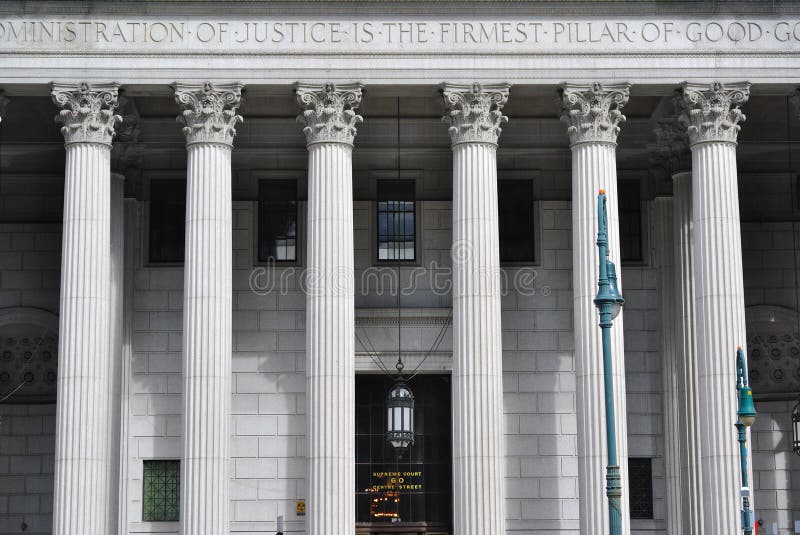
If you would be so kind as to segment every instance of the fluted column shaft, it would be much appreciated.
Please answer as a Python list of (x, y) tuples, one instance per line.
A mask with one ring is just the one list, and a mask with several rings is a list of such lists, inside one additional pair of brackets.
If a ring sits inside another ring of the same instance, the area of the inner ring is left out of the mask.
[[(600, 189), (606, 192), (610, 259), (619, 267), (620, 253), (616, 159), (616, 140), (620, 122), (625, 121), (621, 111), (628, 98), (627, 84), (606, 86), (593, 84), (589, 86), (564, 85), (562, 120), (567, 123), (572, 153), (573, 306), (575, 350), (580, 517), (581, 533), (587, 535), (605, 535), (608, 531), (608, 505), (605, 490), (607, 451), (605, 430), (603, 354), (598, 312), (593, 302), (597, 291), (599, 271), (596, 240), (597, 232), (597, 196)], [(622, 491), (622, 534), (630, 533), (627, 460), (628, 454), (624, 348), (623, 339), (623, 312), (614, 320), (611, 335), (613, 390), (616, 426), (616, 446), (620, 467)], [(624, 296), (624, 278), (618, 282)]]
[(309, 146), (308, 185), (308, 271), (316, 283), (307, 296), (307, 390), (309, 409), (309, 505), (308, 528), (310, 534), (354, 533), (355, 452), (354, 447), (354, 298), (352, 281), (354, 268), (352, 197), (352, 147), (339, 143), (317, 143)]
[(355, 124), (362, 119), (355, 112), (361, 100), (361, 87), (357, 85), (298, 86), (297, 99), (304, 110), (298, 121), (303, 123), (308, 146), (308, 216), (306, 330), (306, 346), (308, 474), (307, 534), (312, 535), (335, 535), (355, 532), (355, 479), (354, 274), (352, 179), (352, 146), (356, 132)]
[(734, 424), (736, 418), (735, 375), (734, 359), (737, 347), (746, 340), (742, 262), (735, 145), (730, 143), (703, 143), (692, 147), (693, 173), (693, 216), (695, 296), (698, 361), (698, 391), (700, 435), (703, 475), (705, 531), (710, 534), (736, 533), (739, 529), (738, 491), (740, 484), (739, 454)]
[(223, 145), (196, 142), (188, 147), (185, 263), (184, 271), (183, 356), (184, 411), (182, 484), (182, 533), (187, 535), (228, 533), (228, 457), (232, 336), (231, 315), (231, 239), (232, 225), (230, 148)]
[(706, 535), (738, 534), (740, 527), (739, 489), (741, 484), (738, 444), (734, 424), (736, 420), (736, 349), (746, 341), (742, 260), (736, 157), (736, 139), (739, 128), (738, 123), (744, 118), (737, 106), (747, 100), (749, 85), (724, 87), (720, 84), (700, 86), (684, 84), (684, 93), (692, 154), (692, 225), (696, 323), (699, 418), (702, 475), (703, 519)]
[(232, 334), (232, 245), (231, 152), (235, 123), (242, 119), (234, 114), (240, 98), (240, 85), (216, 86), (206, 84), (202, 86), (175, 86), (175, 97), (183, 112), (179, 118), (185, 125), (188, 158), (187, 171), (183, 317), (183, 453), (181, 469), (181, 534), (186, 535), (221, 535), (229, 532), (229, 464)]
[(124, 293), (125, 233), (124, 175), (112, 172), (110, 192), (110, 268), (109, 321), (110, 322), (109, 353), (109, 415), (110, 424), (107, 434), (109, 442), (108, 496), (110, 512), (108, 516), (108, 534), (115, 534), (123, 527), (118, 525), (119, 519), (121, 488), (120, 473), (122, 458), (120, 454), (121, 444), (125, 439), (120, 436), (121, 427), (122, 355), (124, 313), (123, 308)]
[(503, 397), (502, 382), (502, 347), (497, 180), (497, 144), (501, 130), (500, 125), (507, 120), (501, 113), (508, 96), (508, 85), (482, 85), (476, 83), (469, 86), (446, 84), (443, 89), (446, 112), (444, 119), (449, 125), (453, 154), (453, 368), (452, 372), (454, 532), (464, 535), (503, 534), (505, 525)]
[[(608, 224), (610, 259), (620, 266), (620, 249), (615, 146), (607, 143), (584, 143), (572, 147), (573, 297), (576, 381), (578, 425), (579, 486), (581, 501), (581, 533), (599, 535), (607, 533), (607, 506), (605, 492), (605, 473), (607, 462), (607, 447), (603, 430), (605, 426), (604, 395), (602, 347), (597, 311), (593, 301), (597, 290), (598, 262), (595, 240), (597, 229), (596, 198), (599, 189), (604, 189), (607, 196)], [(627, 468), (628, 449), (627, 438), (627, 414), (623, 333), (624, 310), (615, 320), (611, 332), (612, 361), (617, 445), (617, 452), (622, 480), (622, 519), (623, 533), (629, 533), (629, 502)], [(620, 287), (624, 296), (624, 280), (620, 269), (618, 275)]]
[(692, 260), (692, 177), (690, 171), (673, 174), (674, 299), (673, 304), (674, 346), (678, 375), (677, 395), (678, 399), (678, 419), (681, 423), (681, 432), (674, 437), (679, 446), (681, 527), (679, 532), (689, 535), (700, 535), (704, 533), (703, 514), (702, 474), (700, 444), (697, 361), (695, 326), (694, 280)]
[(110, 146), (118, 116), (114, 115), (118, 87), (114, 84), (91, 87), (86, 84), (71, 86), (54, 84), (52, 98), (62, 110), (57, 118), (63, 125), (66, 150), (59, 329), (58, 399), (56, 414), (55, 484), (54, 492), (53, 533), (59, 535), (103, 534), (108, 532), (111, 512), (108, 493), (109, 483), (109, 461), (110, 373), (109, 334), (110, 274)]
[(682, 378), (678, 363), (675, 344), (675, 330), (676, 316), (674, 310), (675, 297), (674, 292), (674, 250), (673, 199), (669, 197), (657, 197), (654, 202), (655, 250), (660, 279), (659, 290), (661, 310), (661, 331), (660, 336), (664, 426), (666, 478), (666, 517), (668, 533), (681, 533), (683, 524), (682, 490), (681, 479), (681, 445), (684, 432), (684, 422), (681, 418), (679, 386)]
[(452, 373), (453, 399), (454, 532), (473, 535), (504, 532), (504, 445), (502, 379), (502, 346), (499, 259), (496, 146), (482, 143), (461, 143), (453, 147), (453, 369)]

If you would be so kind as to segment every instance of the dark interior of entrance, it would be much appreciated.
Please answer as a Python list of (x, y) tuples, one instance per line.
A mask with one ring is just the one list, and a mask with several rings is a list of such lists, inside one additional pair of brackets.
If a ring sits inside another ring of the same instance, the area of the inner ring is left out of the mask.
[(451, 531), (452, 513), (451, 383), (449, 375), (418, 375), (408, 383), (415, 396), (415, 442), (398, 460), (393, 447), (386, 442), (386, 395), (394, 381), (383, 375), (357, 375), (356, 380), (356, 516), (358, 534), (380, 535), (385, 533), (415, 535), (422, 534), (450, 535)]

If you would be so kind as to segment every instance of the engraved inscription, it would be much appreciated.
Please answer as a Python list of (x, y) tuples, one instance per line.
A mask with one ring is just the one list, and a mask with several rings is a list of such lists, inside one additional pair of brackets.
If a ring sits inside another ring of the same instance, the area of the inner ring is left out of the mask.
[(784, 49), (800, 46), (800, 20), (495, 20), (466, 21), (430, 20), (413, 21), (349, 20), (77, 20), (55, 18), (48, 20), (0, 20), (0, 49), (96, 48), (102, 50), (154, 49), (176, 46), (191, 49), (247, 50), (269, 52), (301, 48), (365, 49), (376, 48), (437, 50), (443, 47), (470, 50), (483, 47), (501, 50), (542, 51), (559, 51), (563, 47), (578, 49), (600, 45), (612, 50), (626, 51), (631, 49), (660, 50), (665, 46), (695, 50), (703, 47), (712, 50), (727, 46)]

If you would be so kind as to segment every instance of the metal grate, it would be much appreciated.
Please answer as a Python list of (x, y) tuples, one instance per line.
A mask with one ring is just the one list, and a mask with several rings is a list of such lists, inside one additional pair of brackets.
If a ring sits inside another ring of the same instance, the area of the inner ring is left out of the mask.
[(630, 499), (630, 517), (633, 519), (653, 519), (653, 495), (652, 472), (652, 460), (649, 458), (628, 458), (628, 464)]
[(180, 460), (144, 460), (143, 465), (143, 521), (178, 521), (180, 508)]
[(260, 180), (259, 184), (258, 247), (258, 261), (263, 262), (273, 261), (284, 262), (292, 262), (297, 260), (297, 223), (298, 219), (297, 198), (297, 180)]
[(378, 261), (390, 260), (411, 261), (415, 260), (415, 209), (414, 192), (415, 184), (413, 180), (380, 180), (378, 184), (378, 208), (377, 215), (378, 231), (377, 235), (378, 243)]

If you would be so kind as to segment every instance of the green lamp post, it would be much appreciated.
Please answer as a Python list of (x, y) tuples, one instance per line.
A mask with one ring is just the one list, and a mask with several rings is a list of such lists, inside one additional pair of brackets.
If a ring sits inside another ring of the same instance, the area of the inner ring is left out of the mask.
[(598, 197), (598, 227), (597, 244), (599, 252), (599, 268), (598, 291), (594, 302), (599, 311), (600, 319), (599, 324), (602, 334), (606, 427), (608, 458), (606, 477), (606, 493), (608, 498), (610, 535), (621, 535), (621, 503), (622, 491), (619, 466), (617, 458), (612, 368), (611, 337), (611, 328), (624, 303), (622, 296), (618, 288), (614, 263), (609, 260), (606, 199), (605, 191), (600, 189)]
[(749, 386), (745, 358), (742, 348), (738, 346), (736, 355), (738, 405), (736, 426), (738, 433), (738, 439), (740, 452), (741, 474), (742, 485), (741, 492), (742, 503), (741, 520), (743, 532), (747, 535), (751, 535), (753, 531), (753, 515), (750, 505), (751, 488), (749, 488), (748, 473), (747, 429), (753, 424), (757, 414), (753, 403), (752, 390)]

